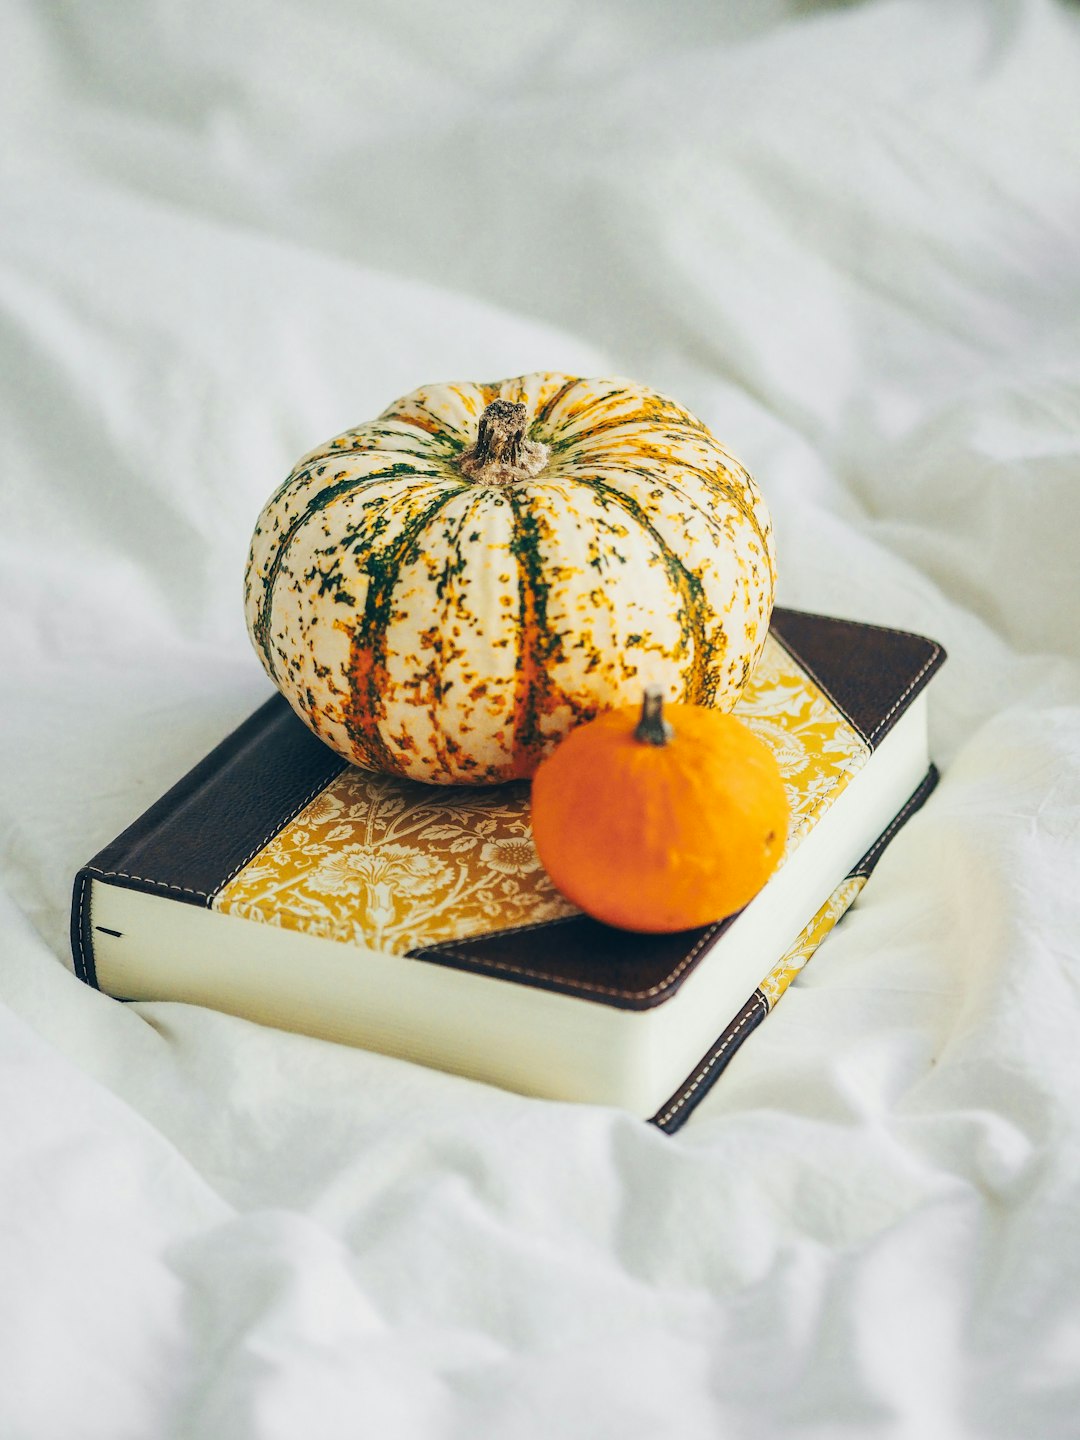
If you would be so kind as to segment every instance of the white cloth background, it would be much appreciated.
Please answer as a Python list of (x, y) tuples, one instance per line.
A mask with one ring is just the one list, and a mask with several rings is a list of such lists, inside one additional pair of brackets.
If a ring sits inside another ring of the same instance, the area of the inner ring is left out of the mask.
[[(0, 754), (0, 1433), (5, 1440), (319, 1436), (918, 1437), (1075, 1437), (1080, 1420), (1080, 907), (1080, 8), (1047, 0), (616, 4), (204, 0), (136, 5), (6, 1), (0, 19), (0, 442)], [(782, 602), (932, 633), (952, 657), (933, 690), (933, 747), (945, 778), (923, 814), (892, 845), (860, 903), (683, 1132), (671, 1139), (614, 1112), (541, 1103), (184, 1006), (121, 1006), (81, 986), (66, 967), (71, 874), (268, 693), (243, 631), (239, 582), (254, 515), (300, 452), (425, 380), (510, 375), (534, 368), (623, 372), (683, 399), (756, 471), (776, 518)]]

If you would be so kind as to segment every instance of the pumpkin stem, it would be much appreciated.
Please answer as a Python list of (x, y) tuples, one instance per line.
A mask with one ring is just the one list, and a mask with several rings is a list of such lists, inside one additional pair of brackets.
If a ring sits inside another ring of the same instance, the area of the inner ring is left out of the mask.
[(644, 689), (641, 717), (633, 735), (638, 742), (658, 746), (666, 745), (674, 737), (674, 730), (663, 714), (663, 688), (657, 684), (651, 684)]
[(534, 477), (544, 467), (550, 454), (549, 446), (526, 439), (528, 416), (525, 404), (496, 399), (486, 407), (480, 419), (476, 443), (461, 458), (460, 469), (471, 479), (488, 483), (506, 484)]

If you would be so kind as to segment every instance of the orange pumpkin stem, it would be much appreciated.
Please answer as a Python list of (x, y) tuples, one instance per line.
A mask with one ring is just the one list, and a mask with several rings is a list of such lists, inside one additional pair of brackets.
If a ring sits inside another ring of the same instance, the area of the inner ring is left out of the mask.
[(646, 687), (643, 696), (641, 716), (633, 737), (640, 743), (662, 746), (670, 742), (674, 735), (674, 729), (663, 715), (663, 689), (659, 684), (653, 684)]
[(472, 480), (486, 483), (508, 484), (534, 477), (546, 464), (550, 453), (549, 446), (527, 439), (528, 412), (524, 404), (498, 399), (491, 402), (481, 415), (476, 443), (465, 452), (460, 463), (461, 471)]

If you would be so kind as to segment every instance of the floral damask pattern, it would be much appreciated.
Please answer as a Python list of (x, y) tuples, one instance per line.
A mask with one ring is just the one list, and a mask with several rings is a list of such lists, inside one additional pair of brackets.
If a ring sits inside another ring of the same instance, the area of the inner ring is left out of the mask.
[(485, 788), (435, 787), (349, 768), (344, 771), (260, 852), (216, 898), (217, 910), (399, 954), (429, 943), (575, 914), (574, 907), (556, 892), (541, 867), (529, 832), (527, 782)]
[(771, 635), (754, 671), (733, 710), (774, 752), (785, 781), (792, 816), (787, 851), (789, 855), (817, 818), (834, 801), (869, 757), (870, 748), (828, 697)]
[[(243, 868), (215, 899), (216, 910), (392, 953), (404, 953), (419, 946), (550, 920), (575, 913), (575, 908), (557, 893), (541, 867), (530, 835), (527, 782), (485, 788), (437, 787), (347, 768)], [(866, 760), (868, 747), (813, 681), (771, 637), (734, 711), (774, 750), (787, 785), (793, 815), (788, 854)]]

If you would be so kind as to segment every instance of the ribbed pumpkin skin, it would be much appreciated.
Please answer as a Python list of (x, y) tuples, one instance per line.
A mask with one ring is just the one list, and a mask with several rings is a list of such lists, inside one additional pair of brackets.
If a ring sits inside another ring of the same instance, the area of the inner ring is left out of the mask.
[[(491, 384), (460, 383), (426, 386), (305, 456), (266, 505), (255, 528), (246, 574), (246, 619), (253, 643), (268, 673), (309, 727), (357, 766), (429, 782), (484, 785), (529, 775), (563, 733), (608, 708), (637, 701), (646, 682), (661, 683), (669, 699), (726, 708), (735, 700), (766, 639), (775, 585), (770, 515), (752, 479), (700, 422), (672, 400), (628, 381), (538, 373)], [(551, 447), (547, 465), (535, 478), (502, 485), (469, 479), (459, 468), (485, 407), (496, 398), (526, 405), (529, 438)]]

